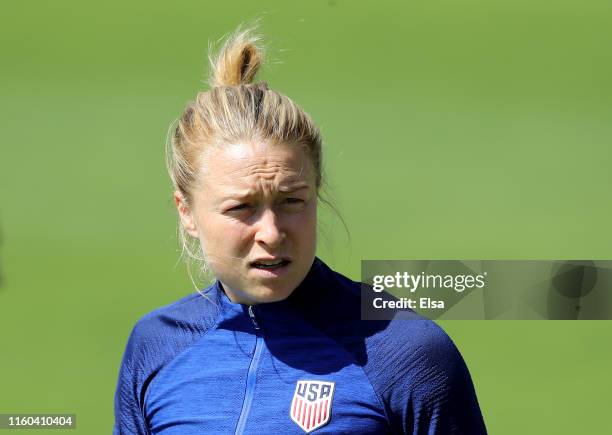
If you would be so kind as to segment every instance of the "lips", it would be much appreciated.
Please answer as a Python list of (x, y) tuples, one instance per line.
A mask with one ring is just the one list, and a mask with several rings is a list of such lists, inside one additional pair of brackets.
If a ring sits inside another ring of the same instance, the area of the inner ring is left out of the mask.
[(290, 260), (283, 258), (268, 258), (266, 259), (259, 259), (254, 261), (250, 263), (250, 266), (258, 269), (267, 270), (272, 270), (280, 268), (285, 266), (289, 264)]

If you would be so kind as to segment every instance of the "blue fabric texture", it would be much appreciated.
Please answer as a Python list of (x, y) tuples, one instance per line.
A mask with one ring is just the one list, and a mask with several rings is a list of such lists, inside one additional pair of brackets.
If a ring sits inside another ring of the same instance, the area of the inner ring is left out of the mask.
[(308, 276), (284, 301), (247, 306), (230, 302), (218, 281), (199, 294), (194, 294), (150, 313), (137, 322), (129, 338), (120, 370), (116, 393), (114, 434), (329, 434), (407, 434), (420, 435), (457, 434), (480, 435), (486, 431), (469, 372), (458, 350), (444, 331), (433, 322), (410, 312), (401, 312), (392, 320), (361, 320), (361, 285), (334, 271), (316, 257)]

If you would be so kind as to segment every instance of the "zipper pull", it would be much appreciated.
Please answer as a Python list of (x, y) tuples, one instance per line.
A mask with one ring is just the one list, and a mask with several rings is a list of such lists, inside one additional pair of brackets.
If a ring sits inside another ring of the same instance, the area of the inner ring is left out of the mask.
[(259, 331), (260, 327), (255, 316), (252, 305), (249, 305), (248, 308), (248, 312), (251, 319), (253, 323), (255, 329)]

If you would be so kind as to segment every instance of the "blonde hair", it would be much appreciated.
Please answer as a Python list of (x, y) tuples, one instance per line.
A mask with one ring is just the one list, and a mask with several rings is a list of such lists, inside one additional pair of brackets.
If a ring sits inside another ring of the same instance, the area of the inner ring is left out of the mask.
[[(322, 178), (321, 170), (322, 162), (321, 149), (322, 141), (319, 130), (308, 114), (289, 98), (269, 88), (265, 82), (253, 83), (254, 78), (262, 64), (264, 52), (254, 27), (246, 28), (240, 27), (229, 36), (216, 56), (209, 55), (210, 67), (209, 90), (198, 93), (195, 101), (188, 103), (176, 126), (167, 150), (167, 167), (174, 189), (180, 191), (188, 206), (192, 204), (192, 193), (197, 182), (197, 175), (204, 152), (208, 147), (251, 141), (299, 146), (304, 148), (315, 170), (316, 188), (319, 194)], [(182, 255), (202, 263), (202, 272), (209, 272), (202, 249), (191, 243), (179, 220), (178, 233), (182, 249)]]

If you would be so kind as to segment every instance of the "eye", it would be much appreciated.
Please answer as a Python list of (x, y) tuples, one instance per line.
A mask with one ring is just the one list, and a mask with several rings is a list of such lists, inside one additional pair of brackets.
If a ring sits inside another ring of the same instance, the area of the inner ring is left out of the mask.
[(298, 212), (303, 210), (305, 206), (306, 202), (304, 199), (302, 199), (294, 197), (287, 197), (281, 202), (282, 206), (286, 211), (291, 212)]
[(304, 200), (297, 198), (286, 198), (285, 201), (285, 203), (290, 204), (300, 204), (304, 202)]
[(228, 209), (227, 211), (239, 211), (247, 209), (250, 207), (250, 204), (246, 203), (242, 203)]

